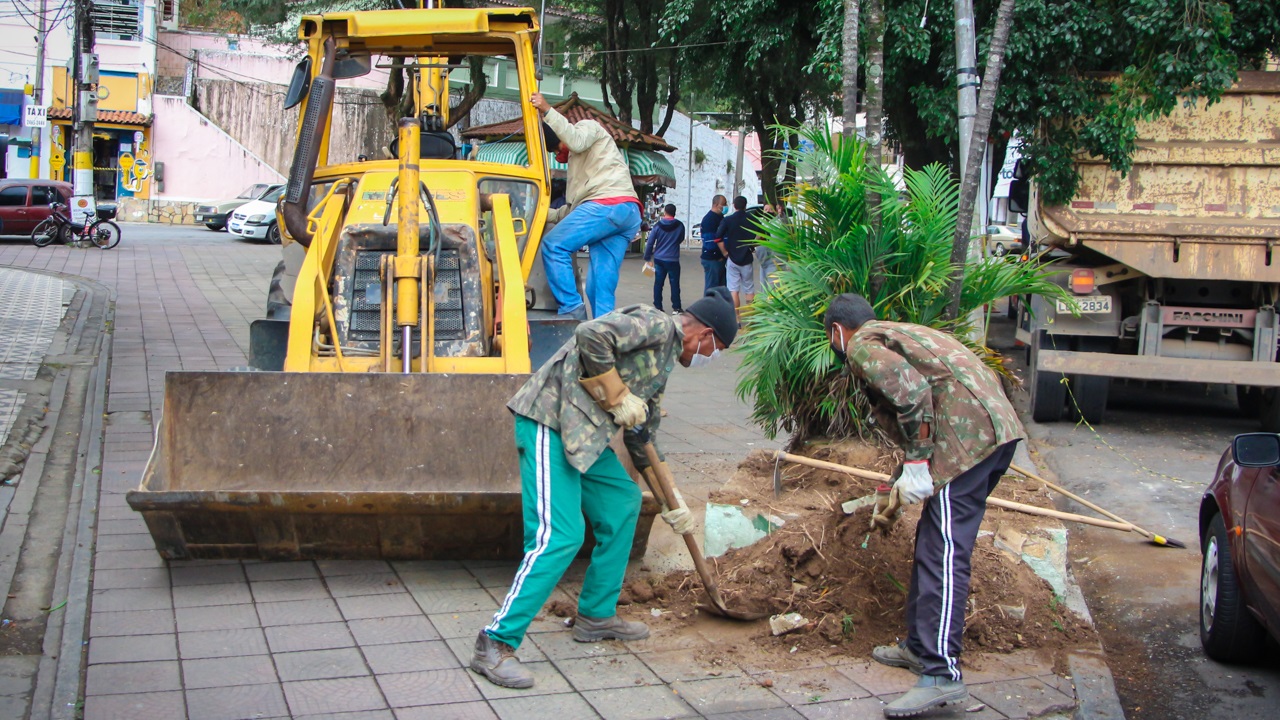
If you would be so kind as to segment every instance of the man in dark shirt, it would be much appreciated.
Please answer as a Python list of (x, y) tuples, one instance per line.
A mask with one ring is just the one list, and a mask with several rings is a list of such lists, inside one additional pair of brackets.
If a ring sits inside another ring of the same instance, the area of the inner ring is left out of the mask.
[(722, 254), (726, 259), (727, 286), (731, 293), (735, 308), (740, 308), (751, 303), (755, 295), (754, 278), (754, 224), (746, 211), (747, 201), (744, 196), (737, 196), (733, 202), (735, 212), (726, 217), (719, 230), (717, 242)]
[(726, 277), (725, 260), (716, 243), (719, 229), (724, 220), (724, 210), (727, 205), (727, 199), (722, 195), (715, 195), (713, 199), (712, 208), (704, 217), (701, 222), (701, 236), (702, 242), (701, 263), (704, 269), (704, 293), (713, 287), (720, 287), (725, 286), (727, 281)]
[(670, 278), (673, 314), (678, 314), (683, 311), (680, 290), (680, 247), (685, 238), (685, 226), (675, 218), (677, 209), (674, 204), (666, 204), (661, 218), (649, 233), (644, 252), (644, 261), (653, 265), (655, 272), (655, 281), (653, 295), (655, 308), (663, 310), (662, 296), (664, 283)]

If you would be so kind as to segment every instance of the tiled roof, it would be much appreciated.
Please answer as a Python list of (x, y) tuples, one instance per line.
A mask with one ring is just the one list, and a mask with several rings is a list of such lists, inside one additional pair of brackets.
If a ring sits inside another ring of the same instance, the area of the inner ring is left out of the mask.
[[(583, 101), (574, 93), (567, 99), (553, 106), (572, 123), (587, 119), (595, 120), (605, 128), (619, 146), (647, 150), (655, 150), (670, 152), (676, 150), (662, 138), (655, 135), (645, 133), (622, 122)], [(463, 137), (474, 138), (523, 137), (523, 122), (519, 117), (508, 121), (472, 127), (462, 132)]]
[[(150, 126), (153, 117), (130, 111), (123, 111), (99, 110), (96, 122), (143, 126)], [(72, 108), (50, 108), (46, 114), (50, 119), (72, 120)]]

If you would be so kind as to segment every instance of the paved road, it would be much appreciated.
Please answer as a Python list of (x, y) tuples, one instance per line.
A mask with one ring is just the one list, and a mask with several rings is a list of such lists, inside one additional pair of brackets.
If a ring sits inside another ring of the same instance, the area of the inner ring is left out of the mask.
[[(1257, 429), (1256, 423), (1239, 415), (1232, 392), (1219, 386), (1183, 384), (1132, 386), (1114, 382), (1106, 422), (1093, 430), (1069, 422), (1027, 425), (1043, 458), (1068, 489), (1148, 529), (1187, 542), (1189, 550), (1158, 548), (1135, 536), (1085, 527), (1073, 532), (1071, 551), (1074, 567), (1098, 624), (1127, 714), (1132, 719), (1275, 719), (1280, 707), (1280, 652), (1264, 667), (1230, 667), (1207, 659), (1200, 649), (1197, 624), (1200, 558), (1197, 518), (1200, 498), (1233, 434)], [(992, 333), (1008, 343), (1013, 330), (1002, 323)], [(1014, 399), (1025, 410), (1028, 398), (1024, 391)]]

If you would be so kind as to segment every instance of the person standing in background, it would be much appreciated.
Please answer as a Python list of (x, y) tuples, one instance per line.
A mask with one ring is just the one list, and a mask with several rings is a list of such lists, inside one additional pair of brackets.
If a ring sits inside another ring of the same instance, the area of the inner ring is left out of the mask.
[(755, 293), (754, 270), (754, 226), (746, 210), (748, 202), (744, 196), (736, 196), (733, 201), (734, 213), (726, 217), (719, 230), (717, 244), (722, 254), (728, 261), (726, 266), (727, 286), (731, 294), (735, 308), (739, 309), (751, 304)]
[(673, 204), (667, 204), (663, 209), (663, 214), (649, 233), (644, 252), (644, 261), (653, 265), (655, 272), (653, 295), (653, 305), (659, 310), (663, 310), (662, 296), (665, 281), (670, 278), (673, 315), (682, 312), (682, 306), (680, 290), (680, 248), (686, 233), (684, 224), (675, 218), (677, 207)]
[(704, 270), (704, 293), (714, 287), (725, 286), (727, 282), (725, 258), (718, 246), (716, 241), (720, 227), (723, 222), (727, 201), (726, 196), (718, 194), (714, 196), (711, 209), (702, 219), (700, 233), (702, 242), (701, 263)]
[[(777, 270), (775, 255), (771, 249), (762, 246), (757, 243), (754, 253), (755, 264), (760, 268), (760, 286), (765, 289), (771, 288), (777, 283), (773, 276)], [(753, 228), (757, 241), (766, 235), (762, 225), (768, 221), (775, 218), (781, 219), (784, 215), (780, 202), (778, 205), (766, 204), (760, 214), (753, 216)]]

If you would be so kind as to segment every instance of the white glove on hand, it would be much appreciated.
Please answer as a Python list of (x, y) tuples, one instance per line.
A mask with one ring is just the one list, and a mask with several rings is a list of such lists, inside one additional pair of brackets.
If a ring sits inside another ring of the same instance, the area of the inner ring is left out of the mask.
[(903, 464), (901, 474), (895, 485), (899, 492), (900, 499), (906, 504), (916, 504), (921, 502), (932, 495), (934, 491), (934, 485), (927, 460), (909, 461)]
[(694, 528), (694, 519), (693, 515), (685, 503), (678, 489), (675, 489), (675, 506), (661, 514), (662, 519), (672, 527), (673, 531), (680, 535), (690, 534)]
[(634, 395), (628, 392), (617, 406), (609, 410), (616, 423), (625, 430), (644, 424), (647, 419), (647, 404)]

